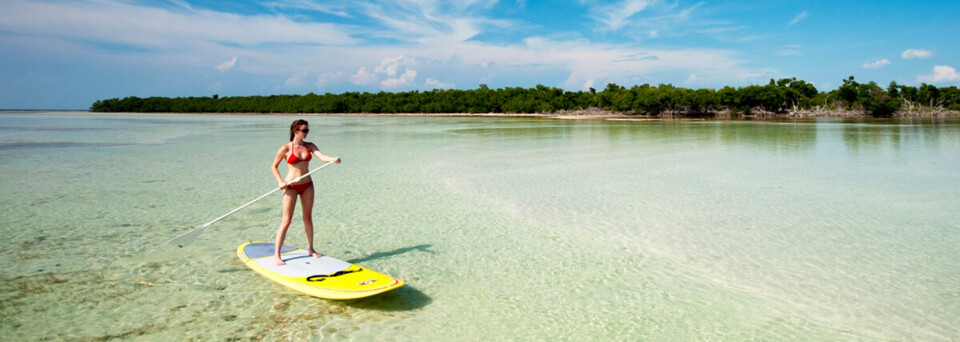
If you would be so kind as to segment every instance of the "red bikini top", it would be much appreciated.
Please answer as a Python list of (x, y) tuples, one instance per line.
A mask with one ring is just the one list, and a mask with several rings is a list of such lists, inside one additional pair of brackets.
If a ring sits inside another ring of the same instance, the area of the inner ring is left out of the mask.
[[(291, 153), (287, 160), (287, 163), (292, 165), (301, 162), (306, 162), (311, 160), (312, 158), (312, 154), (308, 152), (308, 154), (305, 158), (301, 159), (293, 148), (292, 142), (291, 144)], [(308, 150), (309, 152), (309, 147)]]

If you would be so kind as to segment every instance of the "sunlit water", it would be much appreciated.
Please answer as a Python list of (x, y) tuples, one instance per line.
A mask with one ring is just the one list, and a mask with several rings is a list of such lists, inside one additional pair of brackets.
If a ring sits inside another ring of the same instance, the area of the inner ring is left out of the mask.
[[(248, 270), (235, 255), (236, 246), (250, 240), (272, 240), (280, 218), (279, 195), (270, 197), (206, 229), (199, 240), (182, 250), (163, 242), (269, 191), (275, 184), (268, 167), (278, 147), (286, 142), (291, 116), (169, 115), (0, 113), (0, 262), (0, 336), (14, 340), (130, 338), (156, 340), (296, 339), (421, 340), (639, 340), (906, 340), (947, 341), (960, 339), (960, 121), (922, 119), (893, 122), (635, 122), (470, 118), (312, 116), (309, 140), (345, 161), (315, 174), (318, 251), (406, 280), (407, 287), (367, 299), (339, 303), (296, 294)], [(304, 246), (302, 224), (295, 220), (287, 244)]]

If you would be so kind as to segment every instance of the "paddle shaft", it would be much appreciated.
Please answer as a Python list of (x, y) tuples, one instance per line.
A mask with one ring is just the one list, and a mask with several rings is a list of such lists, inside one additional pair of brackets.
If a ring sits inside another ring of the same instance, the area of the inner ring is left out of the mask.
[[(222, 219), (235, 213), (272, 194), (280, 190), (282, 190), (278, 187), (237, 208), (236, 208), (225, 214), (215, 219), (196, 228), (170, 240), (167, 242), (172, 242), (188, 235), (196, 233), (217, 222)], [(294, 183), (334, 163), (334, 161), (331, 161), (294, 179), (286, 184), (288, 185)], [(178, 245), (181, 247), (191, 241), (184, 241)]]

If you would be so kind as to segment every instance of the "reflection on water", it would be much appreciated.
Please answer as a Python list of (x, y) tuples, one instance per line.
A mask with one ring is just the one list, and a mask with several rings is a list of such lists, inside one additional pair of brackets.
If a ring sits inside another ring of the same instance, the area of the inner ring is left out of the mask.
[(849, 152), (855, 153), (864, 152), (877, 152), (888, 148), (897, 152), (901, 151), (902, 145), (920, 145), (926, 148), (937, 148), (942, 144), (957, 144), (956, 135), (958, 131), (956, 119), (927, 119), (891, 119), (867, 123), (848, 120), (843, 121), (843, 140)]
[(0, 126), (0, 131), (30, 132), (82, 132), (103, 131), (107, 131), (116, 130), (111, 128), (89, 127), (33, 127), (11, 126)]
[(690, 122), (677, 121), (657, 122), (587, 121), (575, 121), (569, 122), (550, 120), (534, 121), (525, 120), (516, 122), (498, 123), (497, 127), (482, 127), (450, 130), (453, 133), (474, 136), (480, 138), (545, 140), (565, 140), (576, 139), (577, 141), (601, 139), (613, 146), (648, 141), (715, 141), (734, 146), (746, 144), (775, 151), (784, 150), (802, 151), (812, 149), (816, 143), (818, 126), (804, 123), (747, 122), (729, 121), (703, 122), (698, 121)]
[[(527, 119), (312, 116), (310, 140), (345, 162), (313, 176), (318, 196), (314, 219), (318, 251), (403, 279), (408, 286), (370, 298), (343, 303), (297, 295), (244, 268), (234, 254), (241, 242), (272, 239), (280, 218), (278, 198), (266, 199), (208, 228), (190, 248), (170, 250), (162, 242), (230, 210), (275, 187), (267, 168), (295, 116), (1, 113), (0, 134), (0, 228), (6, 268), (0, 271), (0, 334), (14, 340), (76, 340), (141, 338), (153, 340), (310, 339), (411, 340), (598, 340), (955, 340), (960, 258), (960, 174), (960, 123), (956, 119), (883, 121), (826, 119), (804, 122), (701, 121), (631, 122)], [(296, 219), (287, 238), (290, 245), (304, 245), (302, 224)]]
[(810, 152), (817, 144), (817, 126), (808, 124), (784, 123), (749, 124), (739, 123), (728, 123), (727, 127), (717, 127), (716, 133), (720, 141), (727, 145), (736, 146), (747, 144), (774, 151), (795, 152)]
[[(584, 140), (602, 139), (614, 146), (620, 143), (633, 143), (639, 141), (714, 141), (733, 146), (751, 145), (761, 149), (786, 152), (810, 152), (817, 147), (818, 137), (832, 141), (838, 130), (847, 149), (851, 152), (858, 152), (865, 149), (876, 151), (884, 148), (901, 149), (901, 143), (913, 144), (918, 143), (933, 148), (940, 144), (955, 142), (959, 119), (951, 118), (845, 119), (823, 118), (811, 121), (790, 122), (762, 121), (689, 121), (641, 122), (571, 121), (508, 119), (490, 127), (486, 126), (454, 129), (449, 132), (482, 138), (499, 139), (564, 140), (580, 138)], [(901, 142), (901, 138), (912, 140)]]
[(58, 148), (85, 147), (99, 147), (116, 146), (133, 145), (126, 143), (99, 143), (77, 142), (40, 142), (18, 141), (0, 141), (0, 150), (9, 149), (40, 148), (49, 148), (54, 149)]

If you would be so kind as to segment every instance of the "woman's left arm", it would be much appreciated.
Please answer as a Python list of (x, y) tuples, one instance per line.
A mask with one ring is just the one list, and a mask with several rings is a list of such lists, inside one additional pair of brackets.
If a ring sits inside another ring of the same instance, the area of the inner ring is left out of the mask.
[(314, 156), (315, 156), (322, 161), (326, 163), (333, 162), (337, 163), (338, 164), (342, 163), (339, 157), (334, 157), (328, 156), (321, 152), (319, 150), (316, 145), (311, 143), (310, 145), (310, 149)]

